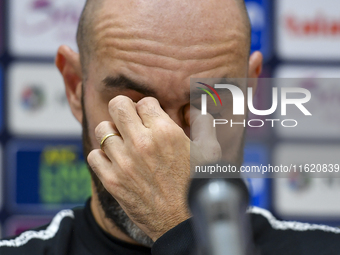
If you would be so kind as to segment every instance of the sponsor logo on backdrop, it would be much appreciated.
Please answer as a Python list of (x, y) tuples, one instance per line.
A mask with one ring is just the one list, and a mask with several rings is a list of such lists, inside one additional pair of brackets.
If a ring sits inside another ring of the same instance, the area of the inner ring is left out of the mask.
[(9, 3), (9, 46), (12, 54), (19, 56), (38, 56), (51, 57), (55, 56), (57, 50), (60, 45), (65, 44), (69, 45), (73, 50), (77, 50), (76, 39), (76, 34), (78, 23), (85, 0), (11, 0)]
[[(44, 107), (46, 94), (42, 88), (45, 86), (33, 85), (32, 86), (28, 86), (24, 88), (22, 93), (21, 100), (21, 104), (23, 108), (24, 109), (31, 112), (38, 111), (38, 110), (43, 108)], [(68, 107), (68, 103), (66, 95), (64, 92), (60, 92), (62, 93), (57, 93), (53, 99), (58, 106), (63, 107)]]
[(90, 185), (91, 187), (91, 181), (88, 169), (86, 164), (83, 160), (79, 160), (77, 148), (62, 146), (49, 146), (43, 149), (40, 159), (39, 172), (40, 187), (39, 190), (40, 201), (45, 204), (78, 203), (86, 200), (90, 196), (91, 192)]
[(9, 128), (12, 133), (20, 135), (26, 135), (49, 136), (54, 135), (79, 136), (81, 132), (81, 127), (72, 114), (67, 101), (64, 89), (63, 80), (55, 66), (51, 64), (13, 64), (9, 70), (9, 99), (7, 102), (9, 106)]
[(277, 42), (278, 52), (281, 57), (285, 59), (328, 60), (337, 60), (340, 56), (340, 49), (338, 46), (340, 43), (340, 16), (338, 11), (340, 7), (340, 1), (326, 0), (322, 1), (310, 0), (307, 5), (305, 0), (277, 0), (276, 16), (278, 25), (277, 32)]
[(311, 180), (311, 179), (308, 173), (303, 172), (301, 173), (297, 171), (296, 173), (292, 167), (290, 170), (289, 176), (289, 180), (288, 184), (290, 189), (296, 191), (301, 191), (305, 190), (310, 186)]
[[(323, 172), (323, 164), (332, 165), (339, 164), (339, 155), (340, 151), (337, 145), (320, 145), (318, 142), (306, 144), (296, 143), (281, 143), (276, 146), (273, 152), (273, 164), (278, 165), (282, 164), (287, 165), (292, 165), (294, 169), (290, 173), (282, 174), (273, 180), (274, 195), (273, 199), (276, 211), (281, 216), (296, 216), (325, 217), (329, 216), (338, 217), (340, 210), (339, 200), (340, 192), (340, 185), (339, 171), (334, 169), (332, 170), (329, 168), (318, 177), (322, 178), (313, 178), (313, 172)], [(305, 171), (300, 171), (302, 166)], [(294, 170), (297, 166), (297, 171)]]
[(56, 29), (56, 36), (62, 39), (66, 39), (73, 40), (75, 35), (73, 27), (77, 26), (80, 15), (80, 11), (78, 7), (70, 2), (68, 2), (58, 5), (56, 0), (31, 0), (25, 5), (27, 6), (22, 16), (20, 24), (20, 30), (23, 35), (30, 36), (35, 36), (40, 35), (52, 30)]
[(10, 143), (7, 152), (9, 158), (8, 163), (10, 187), (8, 200), (12, 210), (16, 211), (29, 212), (52, 211), (84, 203), (87, 198), (91, 195), (91, 179), (86, 162), (84, 161), (81, 143), (57, 142), (39, 142), (33, 141), (15, 141)]
[(314, 17), (310, 18), (302, 18), (297, 15), (290, 14), (290, 15), (285, 16), (285, 27), (290, 34), (298, 37), (313, 36), (329, 36), (340, 37), (340, 18), (330, 18), (322, 14), (318, 14)]
[[(294, 192), (298, 193), (302, 192), (306, 192), (308, 189), (313, 188), (313, 178), (309, 178), (311, 177), (306, 173), (294, 172), (292, 171), (289, 175), (288, 184), (289, 188)], [(333, 178), (327, 177), (329, 178), (323, 178), (318, 181), (318, 186), (323, 188), (330, 189), (339, 189), (340, 187), (340, 179), (338, 178)]]
[(21, 96), (21, 104), (24, 109), (28, 111), (36, 111), (40, 109), (43, 106), (44, 102), (44, 93), (40, 86), (36, 85), (32, 85), (24, 88), (22, 93)]
[(295, 65), (285, 65), (278, 68), (276, 72), (277, 82), (277, 86), (286, 86), (287, 83), (293, 86), (304, 88), (310, 91), (312, 95), (312, 100), (307, 104), (308, 108), (313, 114), (313, 118), (300, 118), (299, 125), (293, 132), (289, 132), (280, 128), (276, 129), (280, 137), (290, 137), (309, 138), (313, 139), (317, 138), (330, 139), (339, 138), (340, 136), (339, 130), (340, 126), (340, 115), (338, 110), (340, 107), (340, 79), (335, 77), (340, 77), (340, 68), (336, 67), (299, 66)]
[(340, 91), (338, 87), (339, 85), (339, 80), (334, 79), (333, 81), (329, 79), (330, 83), (325, 86), (320, 86), (320, 81), (312, 78), (308, 79), (303, 79), (301, 82), (301, 87), (309, 90), (313, 95), (313, 104), (310, 105), (310, 109), (316, 114), (322, 115), (324, 123), (335, 124), (340, 124), (339, 112), (340, 104)]

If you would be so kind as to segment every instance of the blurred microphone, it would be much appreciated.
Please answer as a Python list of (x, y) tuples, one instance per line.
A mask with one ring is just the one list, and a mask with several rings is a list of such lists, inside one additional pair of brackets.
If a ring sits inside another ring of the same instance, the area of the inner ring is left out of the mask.
[[(195, 232), (198, 254), (209, 255), (253, 255), (253, 249), (252, 236), (249, 218), (246, 212), (249, 200), (249, 195), (247, 187), (242, 178), (218, 179), (199, 179), (194, 176), (189, 191), (189, 206), (193, 215), (194, 230)], [(229, 165), (229, 163), (221, 163), (220, 161), (219, 165)]]

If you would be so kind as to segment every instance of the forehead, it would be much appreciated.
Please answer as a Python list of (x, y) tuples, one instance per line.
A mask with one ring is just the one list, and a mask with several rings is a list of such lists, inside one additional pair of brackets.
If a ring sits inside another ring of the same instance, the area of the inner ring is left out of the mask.
[(187, 45), (190, 38), (190, 44), (214, 41), (224, 39), (226, 33), (239, 31), (244, 32), (245, 25), (242, 16), (244, 14), (239, 7), (235, 0), (212, 0), (208, 1), (196, 0), (158, 0), (153, 1), (137, 0), (133, 0), (115, 1), (107, 0), (102, 2), (94, 19), (95, 29), (95, 33), (99, 37), (104, 34), (99, 35), (106, 27), (143, 32), (147, 36), (158, 41), (163, 41)]
[(96, 75), (104, 79), (107, 74), (116, 75), (123, 74), (132, 78), (140, 80), (145, 84), (153, 84), (162, 82), (164, 88), (176, 84), (187, 84), (190, 77), (244, 76), (249, 50), (246, 26), (239, 8), (234, 0), (217, 0), (207, 1), (195, 0), (169, 1), (165, 0), (155, 1), (130, 0), (120, 1), (108, 1), (104, 1), (93, 22), (94, 57), (92, 61), (96, 71)]

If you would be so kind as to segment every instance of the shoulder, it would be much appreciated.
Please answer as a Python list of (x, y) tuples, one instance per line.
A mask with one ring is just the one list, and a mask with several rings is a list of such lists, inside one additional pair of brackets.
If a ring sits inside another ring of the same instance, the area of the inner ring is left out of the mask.
[(301, 232), (308, 231), (316, 231), (327, 232), (335, 234), (340, 234), (340, 228), (336, 227), (330, 227), (332, 226), (314, 224), (298, 222), (296, 221), (281, 221), (277, 219), (273, 216), (271, 212), (265, 209), (257, 207), (250, 207), (247, 212), (253, 215), (253, 217), (257, 217), (261, 218), (272, 228), (276, 230), (280, 230), (285, 231), (289, 230)]
[[(7, 255), (26, 254), (28, 255), (33, 254), (57, 254), (53, 251), (53, 247), (59, 245), (63, 246), (67, 245), (69, 239), (72, 234), (73, 224), (74, 219), (76, 214), (74, 210), (64, 210), (56, 214), (51, 223), (45, 226), (39, 228), (35, 230), (31, 230), (24, 232), (18, 236), (6, 239), (0, 241), (0, 255)], [(62, 247), (57, 248), (60, 250)], [(45, 251), (49, 251), (48, 253)]]
[(340, 249), (340, 228), (323, 225), (305, 223), (294, 221), (282, 221), (277, 219), (267, 210), (256, 207), (250, 207), (248, 211), (250, 215), (253, 229), (253, 236), (255, 243), (260, 249), (263, 254), (290, 254), (292, 255), (297, 254), (301, 255), (308, 254), (337, 254)]

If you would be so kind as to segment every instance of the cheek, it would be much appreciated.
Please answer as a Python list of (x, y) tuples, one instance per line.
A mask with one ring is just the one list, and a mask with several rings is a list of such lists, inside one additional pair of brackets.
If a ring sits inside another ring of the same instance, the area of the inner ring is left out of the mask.
[(111, 121), (111, 118), (108, 112), (108, 103), (104, 102), (100, 97), (96, 91), (92, 90), (89, 88), (86, 92), (84, 96), (85, 96), (84, 102), (85, 106), (86, 114), (89, 136), (93, 147), (98, 149), (101, 147), (100, 146), (96, 139), (94, 132), (96, 127), (103, 121)]

